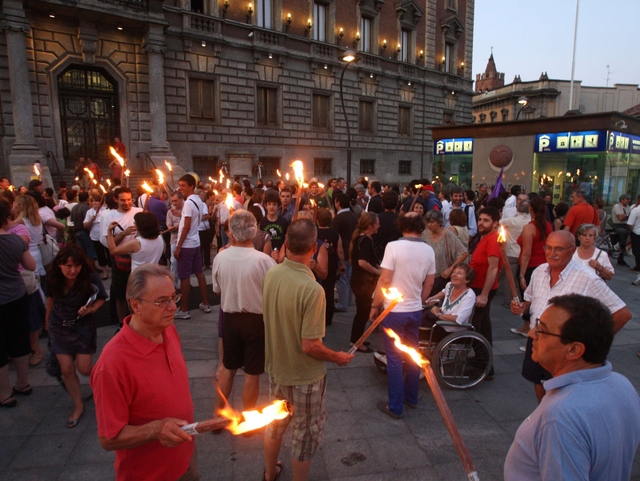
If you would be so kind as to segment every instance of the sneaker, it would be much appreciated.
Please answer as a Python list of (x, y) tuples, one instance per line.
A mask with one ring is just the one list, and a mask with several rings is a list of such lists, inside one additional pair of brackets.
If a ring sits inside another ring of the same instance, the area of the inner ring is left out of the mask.
[(174, 315), (174, 319), (190, 319), (190, 315), (188, 311), (186, 312), (185, 312), (180, 309), (177, 309)]
[(640, 275), (638, 275), (638, 277), (633, 281), (632, 282), (633, 285), (640, 286)]
[(526, 352), (526, 347), (524, 346), (520, 346), (519, 349), (522, 352)]
[(198, 307), (206, 313), (210, 313), (212, 312), (211, 308), (209, 304), (206, 304), (200, 303)]
[(522, 336), (526, 338), (528, 338), (528, 332), (524, 332), (519, 329), (515, 328), (511, 328), (510, 331), (511, 333)]

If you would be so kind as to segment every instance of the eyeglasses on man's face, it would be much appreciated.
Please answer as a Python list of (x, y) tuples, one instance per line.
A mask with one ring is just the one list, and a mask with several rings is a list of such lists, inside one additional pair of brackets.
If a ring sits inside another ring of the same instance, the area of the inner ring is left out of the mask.
[(543, 334), (560, 338), (563, 336), (560, 334), (553, 333), (546, 331), (542, 330), (541, 326), (540, 325), (540, 318), (537, 318), (536, 321), (534, 329), (537, 335)]
[(178, 293), (173, 295), (173, 296), (155, 301), (151, 301), (139, 298), (135, 299), (141, 302), (145, 302), (156, 305), (158, 308), (166, 309), (170, 306), (171, 302), (175, 303), (177, 305), (180, 301), (182, 296)]
[(567, 251), (568, 250), (572, 248), (570, 247), (563, 247), (559, 246), (555, 247), (547, 245), (543, 245), (543, 249), (546, 253), (550, 253), (561, 254)]

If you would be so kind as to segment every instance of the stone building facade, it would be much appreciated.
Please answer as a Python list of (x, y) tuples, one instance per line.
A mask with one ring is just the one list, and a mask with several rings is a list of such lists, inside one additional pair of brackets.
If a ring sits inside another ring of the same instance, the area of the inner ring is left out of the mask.
[[(616, 84), (612, 87), (599, 87), (583, 86), (581, 81), (574, 81), (574, 91), (573, 106), (569, 105), (571, 82), (567, 80), (550, 79), (545, 71), (537, 81), (522, 81), (519, 75), (516, 75), (512, 83), (504, 85), (504, 73), (497, 72), (493, 56), (491, 54), (485, 73), (476, 75), (476, 93), (473, 98), (472, 117), (473, 123), (486, 123), (539, 118), (562, 116), (571, 110), (575, 113), (586, 114), (609, 112), (623, 112), (640, 103), (640, 89), (637, 84)], [(519, 101), (523, 96), (528, 102), (523, 105)]]
[[(431, 126), (471, 122), (471, 70), (474, 0), (260, 0), (253, 4), (222, 0), (122, 0), (34, 1), (4, 0), (0, 29), (0, 102), (1, 172), (11, 174), (14, 184), (22, 183), (34, 160), (48, 158), (49, 168), (71, 169), (81, 155), (93, 157), (104, 169), (109, 161), (108, 147), (118, 136), (126, 146), (129, 166), (134, 170), (149, 168), (148, 157), (160, 168), (165, 159), (205, 176), (214, 175), (223, 166), (233, 175), (274, 178), (295, 159), (302, 159), (307, 173), (323, 177), (346, 176), (347, 129), (341, 104), (340, 81), (344, 72), (343, 93), (351, 138), (353, 178), (365, 175), (387, 181), (405, 181), (431, 172)], [(357, 51), (360, 59), (346, 68), (340, 58), (347, 47)]]

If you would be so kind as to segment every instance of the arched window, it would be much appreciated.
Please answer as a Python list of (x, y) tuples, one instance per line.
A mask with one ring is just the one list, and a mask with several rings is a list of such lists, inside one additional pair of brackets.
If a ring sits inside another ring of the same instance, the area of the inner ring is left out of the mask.
[(72, 168), (81, 156), (90, 157), (102, 167), (106, 167), (109, 162), (109, 154), (108, 147), (113, 144), (115, 137), (120, 137), (118, 103), (118, 84), (102, 70), (80, 66), (71, 66), (57, 77), (60, 106), (60, 122), (61, 126), (64, 156), (67, 168)]

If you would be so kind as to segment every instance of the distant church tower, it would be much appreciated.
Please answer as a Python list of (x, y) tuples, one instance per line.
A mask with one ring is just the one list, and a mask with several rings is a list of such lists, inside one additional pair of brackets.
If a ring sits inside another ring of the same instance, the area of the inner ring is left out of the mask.
[(475, 92), (479, 93), (496, 89), (504, 86), (504, 73), (497, 72), (495, 62), (493, 56), (492, 52), (484, 74), (476, 74)]

